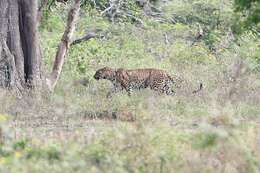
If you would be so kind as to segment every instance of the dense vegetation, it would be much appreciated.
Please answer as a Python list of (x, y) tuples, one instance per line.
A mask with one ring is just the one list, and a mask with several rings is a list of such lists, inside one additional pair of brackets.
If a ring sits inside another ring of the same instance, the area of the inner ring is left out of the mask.
[(238, 21), (238, 26), (240, 29), (240, 31), (244, 29), (252, 28), (256, 30), (255, 32), (259, 32), (260, 14), (260, 1), (258, 0), (235, 0), (235, 11), (238, 12), (238, 16), (237, 18), (239, 22)]
[[(0, 108), (1, 145), (0, 150), (0, 172), (140, 172), (224, 172), (228, 173), (243, 172), (259, 173), (260, 167), (260, 59), (259, 18), (253, 20), (250, 16), (244, 20), (240, 16), (251, 8), (255, 9), (254, 15), (259, 16), (259, 1), (253, 1), (254, 5), (246, 5), (244, 1), (218, 0), (189, 0), (151, 1), (147, 8), (133, 1), (119, 1), (118, 11), (104, 11), (111, 5), (108, 0), (84, 1), (77, 27), (75, 38), (80, 38), (90, 31), (99, 29), (97, 37), (71, 47), (67, 56), (61, 79), (54, 93), (44, 93), (36, 98), (30, 95), (22, 100), (18, 99), (11, 93), (5, 90), (1, 91)], [(136, 91), (130, 98), (123, 92), (115, 95), (109, 99), (105, 97), (112, 84), (106, 81), (96, 81), (92, 78), (96, 70), (104, 66), (129, 68), (131, 69), (153, 67), (167, 70), (170, 74), (179, 76), (184, 79), (181, 88), (175, 88), (177, 94), (173, 97), (159, 95), (149, 90)], [(57, 50), (57, 46), (64, 31), (68, 10), (71, 4), (57, 3), (45, 9), (40, 27), (41, 43), (44, 55), (44, 70), (48, 71)], [(204, 84), (204, 90), (197, 94), (190, 93), (200, 82)]]

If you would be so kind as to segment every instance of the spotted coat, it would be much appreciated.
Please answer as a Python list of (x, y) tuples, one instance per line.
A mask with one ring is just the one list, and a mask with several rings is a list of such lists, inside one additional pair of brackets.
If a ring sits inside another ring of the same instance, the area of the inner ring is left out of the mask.
[(149, 88), (160, 93), (168, 95), (174, 95), (175, 93), (172, 89), (172, 87), (175, 82), (173, 79), (166, 71), (157, 69), (150, 68), (148, 69), (144, 69), (126, 70), (121, 68), (119, 69), (114, 69), (107, 67), (99, 69), (95, 72), (94, 78), (97, 80), (101, 79), (105, 79), (111, 81), (114, 85), (113, 89), (109, 92), (107, 96), (110, 97), (112, 94), (122, 90), (126, 90), (129, 96), (132, 94), (133, 90), (139, 89)]

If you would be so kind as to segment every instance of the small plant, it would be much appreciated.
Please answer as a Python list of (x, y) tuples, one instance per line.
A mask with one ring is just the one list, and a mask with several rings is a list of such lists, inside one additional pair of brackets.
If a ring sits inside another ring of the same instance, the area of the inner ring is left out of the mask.
[(213, 133), (209, 133), (205, 132), (204, 133), (200, 133), (195, 135), (194, 138), (194, 146), (195, 148), (204, 149), (213, 147), (217, 144), (217, 140), (218, 138), (217, 134)]

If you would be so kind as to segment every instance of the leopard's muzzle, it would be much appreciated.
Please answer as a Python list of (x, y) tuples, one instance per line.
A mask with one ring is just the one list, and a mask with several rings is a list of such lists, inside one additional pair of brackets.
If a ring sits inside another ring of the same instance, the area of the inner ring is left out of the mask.
[(100, 79), (100, 75), (97, 73), (95, 73), (94, 78), (94, 79), (99, 80)]

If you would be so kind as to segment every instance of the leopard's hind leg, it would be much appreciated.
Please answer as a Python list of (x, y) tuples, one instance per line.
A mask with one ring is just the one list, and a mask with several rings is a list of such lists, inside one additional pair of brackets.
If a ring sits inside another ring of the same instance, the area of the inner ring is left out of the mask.
[(163, 92), (167, 95), (175, 96), (173, 95), (175, 95), (175, 91), (171, 88), (172, 87), (167, 84), (165, 84), (165, 85), (162, 90), (163, 90)]
[(167, 95), (174, 96), (175, 95), (175, 91), (170, 88), (165, 91), (165, 92)]
[(163, 84), (165, 85), (155, 85), (151, 87), (150, 88), (155, 91), (159, 92), (160, 94), (173, 95), (171, 96), (175, 95), (175, 93), (172, 89), (168, 84)]

